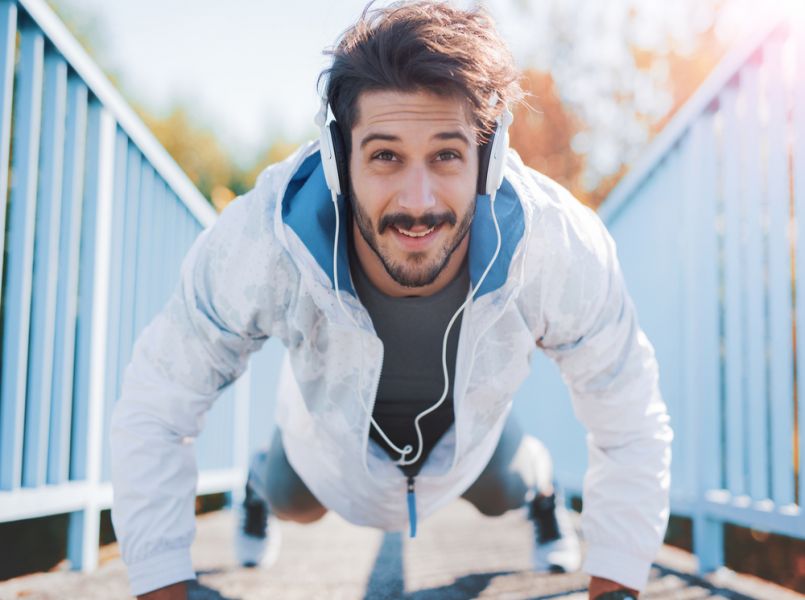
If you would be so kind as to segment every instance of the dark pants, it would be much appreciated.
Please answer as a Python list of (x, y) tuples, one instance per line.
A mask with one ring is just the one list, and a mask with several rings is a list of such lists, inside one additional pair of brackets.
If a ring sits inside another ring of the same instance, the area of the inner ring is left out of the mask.
[[(551, 493), (552, 467), (550, 456), (545, 448), (536, 438), (524, 434), (514, 417), (509, 416), (495, 451), (488, 464), (477, 479), (461, 496), (485, 515), (496, 516), (520, 507), (536, 492)], [(250, 469), (250, 480), (256, 492), (268, 502), (272, 513), (281, 519), (305, 523), (310, 523), (322, 517), (328, 511), (313, 495), (288, 462), (282, 444), (280, 431), (276, 429), (268, 450), (259, 452), (254, 455)]]

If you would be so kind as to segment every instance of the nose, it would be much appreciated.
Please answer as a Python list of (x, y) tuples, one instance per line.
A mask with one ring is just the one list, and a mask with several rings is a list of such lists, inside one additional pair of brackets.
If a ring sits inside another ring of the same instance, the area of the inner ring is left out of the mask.
[(416, 165), (418, 166), (411, 166), (403, 182), (403, 187), (398, 196), (398, 203), (400, 207), (414, 212), (423, 212), (435, 206), (436, 202), (430, 175), (424, 166)]

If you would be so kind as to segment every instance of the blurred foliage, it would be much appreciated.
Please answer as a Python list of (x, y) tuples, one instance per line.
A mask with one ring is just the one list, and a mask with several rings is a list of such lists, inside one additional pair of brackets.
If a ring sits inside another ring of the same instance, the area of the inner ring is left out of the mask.
[[(573, 88), (578, 85), (578, 78), (595, 71), (601, 59), (592, 53), (557, 52), (556, 56), (544, 58), (547, 69), (529, 68), (524, 71), (521, 83), (527, 94), (526, 104), (515, 108), (515, 117), (511, 133), (511, 144), (527, 164), (561, 183), (585, 204), (597, 208), (656, 134), (664, 128), (680, 108), (701, 85), (726, 52), (727, 46), (715, 35), (718, 22), (713, 12), (707, 27), (693, 37), (686, 47), (672, 43), (658, 43), (653, 47), (629, 41), (628, 35), (613, 40), (612, 30), (607, 40), (617, 46), (620, 59), (617, 77), (623, 80), (621, 87), (607, 87), (615, 75), (607, 73), (599, 87), (592, 85), (582, 97), (574, 98)], [(567, 25), (566, 21), (572, 17), (572, 11), (549, 11), (545, 16), (556, 36), (558, 45), (574, 49), (587, 30)], [(668, 110), (648, 111), (638, 98), (648, 93), (667, 100)], [(638, 3), (634, 3), (619, 25), (623, 29), (635, 28), (634, 23), (644, 17)], [(535, 3), (520, 2), (520, 9), (535, 18)], [(571, 4), (580, 8), (590, 3), (585, 0), (570, 0), (565, 9)], [(610, 167), (602, 166), (601, 154), (605, 156)], [(617, 107), (601, 111), (601, 106), (607, 104)], [(711, 0), (717, 8), (720, 0)]]
[(213, 131), (200, 123), (200, 119), (194, 118), (189, 107), (177, 102), (166, 116), (158, 116), (141, 106), (136, 106), (136, 110), (144, 122), (193, 183), (220, 213), (230, 201), (253, 187), (257, 177), (268, 165), (281, 161), (292, 153), (298, 145), (278, 137), (271, 139), (253, 162), (245, 167), (239, 166), (221, 144)]
[(220, 144), (215, 133), (193, 119), (187, 106), (176, 104), (165, 117), (154, 115), (140, 106), (137, 110), (143, 120), (156, 137), (205, 197), (212, 203), (219, 212), (235, 197), (246, 192), (253, 186), (257, 176), (265, 167), (286, 158), (297, 146), (280, 139), (273, 140), (251, 165), (244, 168), (238, 166)]

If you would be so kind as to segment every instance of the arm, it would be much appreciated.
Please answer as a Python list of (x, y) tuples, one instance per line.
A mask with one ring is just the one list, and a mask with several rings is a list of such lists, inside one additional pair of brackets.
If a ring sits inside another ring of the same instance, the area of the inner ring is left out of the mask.
[(245, 370), (250, 353), (261, 347), (274, 325), (272, 315), (280, 314), (270, 282), (279, 281), (280, 260), (265, 241), (260, 219), (254, 216), (264, 209), (253, 193), (237, 200), (196, 240), (183, 262), (179, 284), (163, 310), (140, 334), (124, 376), (121, 395), (113, 410), (110, 436), (112, 479), (114, 494), (112, 517), (134, 596), (195, 577), (189, 551), (195, 532), (194, 502), (198, 475), (193, 441), (202, 429), (205, 413), (224, 388)]
[(139, 600), (187, 600), (187, 595), (186, 585), (184, 582), (180, 582), (141, 595), (136, 598)]
[(544, 235), (547, 256), (541, 270), (540, 297), (541, 315), (537, 320), (538, 344), (558, 365), (570, 392), (575, 413), (587, 430), (589, 465), (584, 481), (582, 525), (588, 546), (584, 570), (593, 577), (590, 596), (606, 589), (606, 580), (617, 582), (622, 587), (642, 590), (647, 580), (651, 564), (663, 540), (669, 514), (670, 448), (672, 437), (667, 411), (659, 390), (658, 367), (652, 345), (638, 325), (636, 311), (626, 289), (617, 258), (615, 243), (596, 214), (567, 195), (561, 199), (563, 210), (549, 209), (538, 231)]

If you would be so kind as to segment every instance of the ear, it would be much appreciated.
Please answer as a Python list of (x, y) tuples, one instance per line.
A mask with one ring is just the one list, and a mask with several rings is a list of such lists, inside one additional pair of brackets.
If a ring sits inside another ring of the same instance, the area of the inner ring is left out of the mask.
[(340, 186), (343, 197), (349, 193), (349, 159), (345, 142), (342, 132), (337, 122), (334, 120), (329, 123), (329, 130), (333, 145), (333, 149)]

